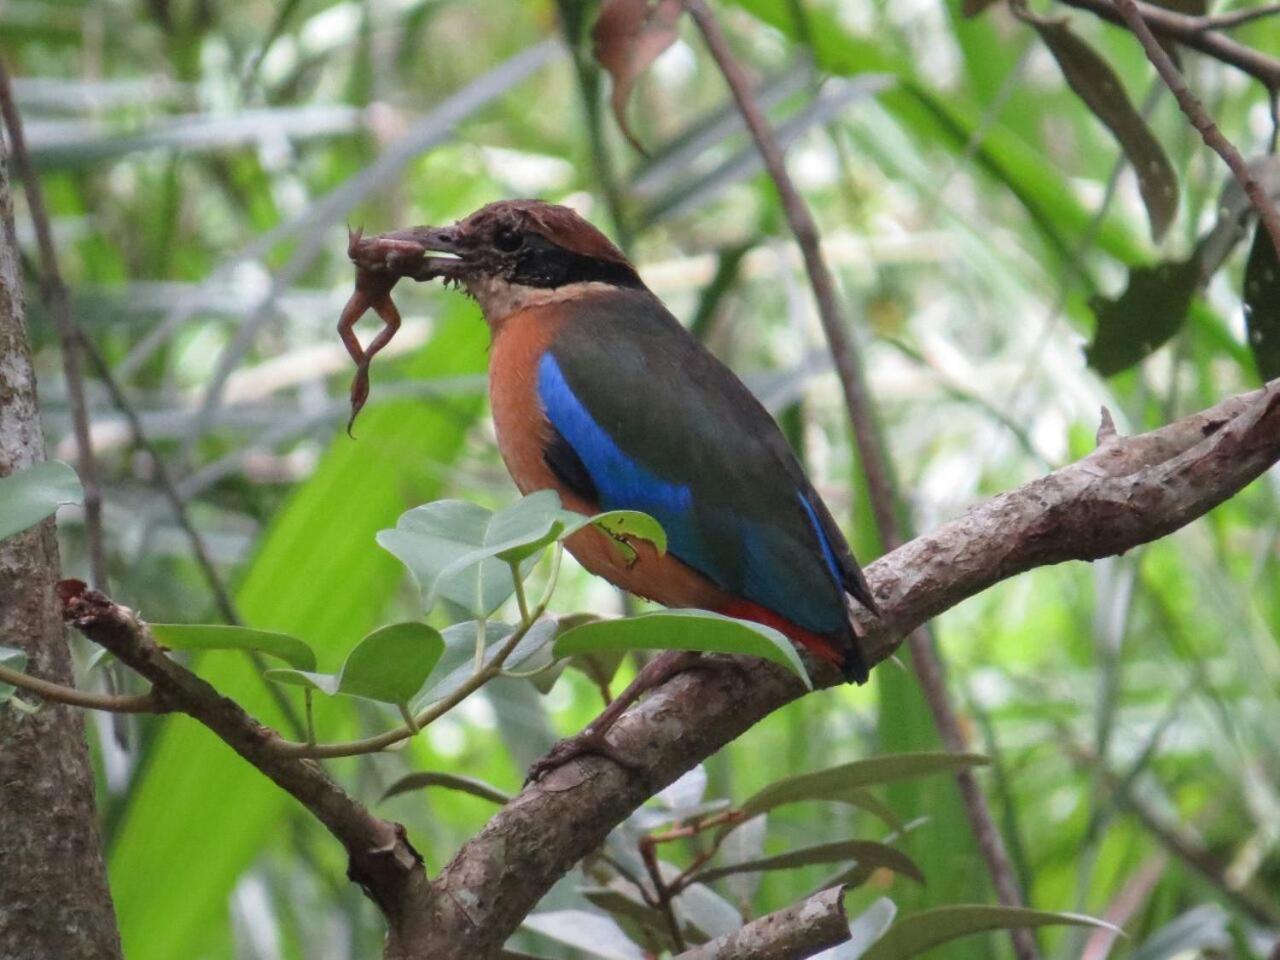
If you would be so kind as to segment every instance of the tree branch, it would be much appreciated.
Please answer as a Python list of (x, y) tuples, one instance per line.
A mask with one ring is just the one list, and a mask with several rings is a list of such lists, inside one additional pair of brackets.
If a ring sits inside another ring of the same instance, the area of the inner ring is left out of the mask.
[(91, 441), (82, 365), (82, 337), (72, 315), (67, 289), (60, 272), (40, 182), (27, 153), (21, 117), (14, 101), (8, 69), (0, 59), (0, 111), (10, 142), (10, 150), (17, 175), (22, 180), (38, 246), (41, 264), (40, 295), (53, 319), (61, 351), (66, 388), (77, 452), (77, 469), (83, 490), (85, 537), (92, 583), (98, 589), (109, 590), (108, 568), (102, 522), (102, 493), (95, 453)]
[[(791, 180), (780, 145), (754, 97), (749, 80), (734, 57), (718, 21), (705, 0), (686, 0), (685, 5), (697, 24), (728, 85), (779, 194), (788, 223), (799, 246), (843, 391), (880, 538), (886, 549), (893, 550), (905, 540), (895, 476), (858, 351), (836, 293), (834, 281), (822, 253), (820, 235), (807, 204)], [(965, 813), (1001, 904), (1020, 907), (1025, 899), (1000, 833), (978, 781), (971, 769), (961, 768), (955, 774)], [(967, 750), (966, 740), (948, 694), (942, 661), (931, 632), (925, 627), (912, 631), (907, 639), (922, 692), (946, 749), (958, 753)], [(1032, 931), (1016, 927), (1009, 932), (1018, 960), (1034, 960), (1039, 954)]]
[(832, 887), (796, 904), (760, 918), (732, 932), (677, 955), (675, 960), (802, 960), (823, 950), (846, 942), (850, 936), (847, 917), (843, 903), (844, 887)]
[[(1142, 436), (1114, 439), (1084, 459), (991, 500), (870, 564), (866, 575), (885, 617), (862, 624), (872, 663), (890, 656), (904, 633), (991, 585), (1034, 567), (1119, 554), (1178, 529), (1225, 501), (1280, 460), (1280, 380), (1261, 390), (1235, 398)], [(656, 791), (805, 691), (788, 671), (744, 657), (740, 669), (702, 670), (679, 674), (622, 717), (609, 733), (610, 742), (641, 765), (629, 771), (597, 756), (574, 760), (523, 790), (466, 843), (433, 883), (437, 896), (415, 932), (424, 955), (436, 960), (468, 960), (493, 955), (542, 895), (583, 856), (600, 845), (612, 829)], [(833, 670), (814, 667), (816, 686), (838, 683)]]
[(1181, 109), (1209, 147), (1217, 153), (1228, 166), (1260, 217), (1272, 241), (1276, 254), (1280, 257), (1280, 214), (1236, 148), (1218, 129), (1201, 103), (1190, 90), (1177, 66), (1153, 34), (1134, 0), (1115, 0), (1120, 14), (1142, 46), (1147, 57), (1176, 98)]
[[(348, 876), (362, 887), (383, 912), (393, 932), (406, 911), (421, 911), (429, 890), (419, 856), (406, 839), (403, 826), (373, 816), (338, 785), (314, 761), (281, 756), (270, 748), (277, 735), (175, 660), (165, 654), (133, 612), (77, 581), (64, 581), (59, 586), (64, 619), (90, 639), (112, 652), (121, 662), (151, 682), (155, 699), (169, 710), (184, 713), (203, 724), (246, 760), (307, 808), (345, 848), (349, 857)], [(395, 953), (389, 944), (387, 957), (409, 956)]]
[[(1269, 90), (1280, 89), (1280, 59), (1262, 53), (1216, 31), (1212, 23), (1207, 23), (1200, 17), (1183, 14), (1140, 1), (1136, 6), (1142, 19), (1154, 33), (1175, 41), (1253, 76)], [(1060, 0), (1067, 5), (1090, 12), (1117, 25), (1126, 26), (1125, 22), (1112, 0)]]

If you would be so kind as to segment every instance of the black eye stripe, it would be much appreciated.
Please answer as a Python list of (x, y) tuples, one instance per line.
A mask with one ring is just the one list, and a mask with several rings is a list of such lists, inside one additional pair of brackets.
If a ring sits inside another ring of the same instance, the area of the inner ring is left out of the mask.
[(496, 231), (493, 242), (497, 249), (504, 252), (513, 252), (519, 249), (524, 243), (524, 237), (516, 230), (503, 227)]
[(628, 288), (643, 288), (643, 283), (630, 265), (622, 262), (586, 256), (560, 247), (538, 235), (529, 235), (509, 275), (512, 283), (543, 288), (554, 288), (574, 283), (597, 282)]

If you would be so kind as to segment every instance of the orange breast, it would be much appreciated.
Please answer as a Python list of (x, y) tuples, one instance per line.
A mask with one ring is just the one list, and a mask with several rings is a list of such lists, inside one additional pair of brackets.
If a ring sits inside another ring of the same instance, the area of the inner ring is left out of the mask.
[[(500, 453), (518, 489), (524, 494), (543, 489), (556, 489), (566, 509), (589, 515), (599, 512), (599, 505), (588, 502), (563, 485), (547, 465), (542, 454), (551, 438), (551, 430), (537, 392), (538, 363), (563, 322), (563, 305), (548, 304), (525, 309), (507, 317), (495, 333), (490, 360), (490, 400)], [(648, 542), (635, 542), (637, 559), (628, 565), (609, 536), (590, 526), (569, 538), (565, 545), (585, 568), (631, 593), (674, 607), (722, 608), (733, 599), (700, 574), (670, 555), (659, 556)]]

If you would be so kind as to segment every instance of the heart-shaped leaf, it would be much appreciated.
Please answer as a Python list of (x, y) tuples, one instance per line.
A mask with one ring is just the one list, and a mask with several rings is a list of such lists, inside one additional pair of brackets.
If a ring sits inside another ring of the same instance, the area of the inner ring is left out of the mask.
[(82, 503), (83, 493), (78, 476), (70, 466), (57, 460), (38, 463), (0, 479), (0, 541), (33, 526), (54, 513), (61, 504)]
[(439, 632), (421, 622), (411, 621), (382, 627), (370, 633), (352, 649), (339, 673), (333, 674), (294, 669), (290, 670), (278, 669), (265, 672), (268, 678), (280, 683), (314, 689), (329, 695), (342, 694), (394, 705), (405, 705), (417, 694), (443, 655), (446, 645)]
[(396, 705), (405, 704), (420, 690), (444, 652), (444, 641), (439, 632), (423, 623), (411, 621), (381, 627), (364, 637), (349, 654), (341, 671), (338, 687), (339, 693)]
[(565, 524), (579, 519), (580, 515), (564, 511), (554, 490), (533, 494), (497, 513), (464, 501), (446, 500), (423, 505), (401, 515), (394, 529), (378, 532), (377, 542), (403, 562), (417, 580), (425, 610), (429, 611), (441, 597), (452, 601), (478, 617), (488, 616), (515, 591), (510, 563), (531, 562), (538, 551), (554, 540)]
[(791, 642), (782, 633), (765, 626), (700, 610), (668, 610), (622, 619), (597, 621), (579, 626), (562, 634), (555, 642), (554, 651), (557, 657), (608, 651), (625, 651), (653, 649), (753, 655), (780, 664), (793, 672), (810, 688), (812, 683)]
[(233, 650), (256, 651), (278, 658), (299, 671), (315, 671), (316, 659), (314, 652), (306, 642), (286, 634), (237, 626), (202, 624), (148, 624), (154, 638), (166, 647), (177, 650)]

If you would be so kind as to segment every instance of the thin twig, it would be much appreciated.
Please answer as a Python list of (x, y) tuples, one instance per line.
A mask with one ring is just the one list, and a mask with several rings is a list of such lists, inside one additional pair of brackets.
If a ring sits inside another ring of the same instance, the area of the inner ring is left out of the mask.
[(23, 186), (40, 253), (41, 269), (40, 286), (41, 298), (53, 319), (61, 351), (66, 387), (77, 451), (77, 470), (82, 484), (86, 543), (91, 580), (96, 589), (109, 590), (109, 575), (102, 521), (102, 494), (96, 459), (92, 446), (81, 359), (81, 338), (78, 326), (72, 316), (67, 288), (61, 276), (41, 186), (27, 151), (21, 117), (14, 101), (9, 73), (4, 63), (0, 60), (0, 111), (9, 136), (10, 155)]
[[(1148, 3), (1139, 2), (1138, 9), (1141, 18), (1154, 32), (1249, 74), (1269, 89), (1280, 89), (1280, 59), (1262, 53), (1214, 30), (1204, 30), (1200, 17), (1183, 14)], [(1125, 21), (1113, 0), (1060, 0), (1067, 5), (1090, 12), (1113, 23), (1124, 25)]]
[(244, 759), (306, 807), (344, 846), (350, 858), (349, 876), (365, 889), (395, 927), (405, 911), (426, 909), (430, 893), (420, 859), (405, 837), (403, 828), (372, 815), (313, 762), (272, 752), (272, 733), (239, 706), (167, 654), (158, 646), (143, 623), (129, 610), (75, 581), (64, 581), (58, 586), (65, 620), (95, 642), (112, 652), (121, 662), (152, 683), (156, 697), (173, 710), (183, 712), (207, 727)]
[(47, 701), (112, 713), (160, 713), (165, 711), (151, 694), (133, 695), (113, 695), (81, 690), (77, 688), (41, 679), (19, 671), (0, 665), (0, 682), (35, 694)]
[[(898, 512), (896, 485), (858, 353), (836, 295), (834, 281), (822, 254), (819, 234), (809, 208), (791, 180), (779, 144), (752, 94), (750, 83), (732, 53), (722, 28), (704, 0), (685, 0), (688, 8), (729, 86), (781, 198), (783, 209), (801, 252), (844, 395), (881, 540), (888, 551), (904, 543)], [(1001, 903), (1010, 906), (1024, 905), (1019, 883), (982, 790), (973, 774), (966, 769), (956, 775), (971, 826)], [(929, 631), (923, 627), (911, 632), (908, 641), (923, 691), (947, 750), (964, 753), (967, 744), (948, 697), (942, 664)], [(1011, 935), (1018, 960), (1033, 960), (1039, 953), (1029, 930), (1012, 930)]]
[(1117, 9), (1141, 44), (1148, 58), (1176, 98), (1182, 110), (1208, 146), (1218, 153), (1234, 174), (1265, 226), (1278, 255), (1280, 255), (1280, 213), (1256, 179), (1237, 149), (1218, 129), (1201, 103), (1190, 90), (1178, 68), (1153, 34), (1135, 0), (1116, 0)]
[(1257, 20), (1273, 16), (1280, 15), (1280, 2), (1251, 8), (1246, 8), (1225, 13), (1209, 15), (1203, 15), (1198, 18), (1201, 31), (1225, 29), (1232, 29)]
[(813, 895), (798, 903), (760, 918), (738, 929), (678, 955), (674, 960), (795, 960), (813, 955), (846, 942), (850, 939), (849, 922), (843, 906), (843, 887), (833, 887)]

